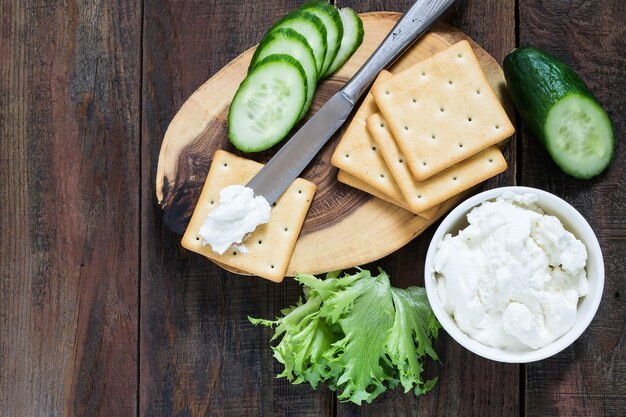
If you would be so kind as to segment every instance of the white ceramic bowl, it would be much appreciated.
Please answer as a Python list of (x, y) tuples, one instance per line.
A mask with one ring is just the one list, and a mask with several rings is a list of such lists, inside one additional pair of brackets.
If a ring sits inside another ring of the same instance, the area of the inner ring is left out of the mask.
[[(577, 210), (559, 197), (545, 191), (529, 187), (513, 186), (493, 189), (478, 194), (466, 200), (448, 214), (437, 229), (429, 246), (425, 262), (425, 285), (429, 301), (437, 318), (445, 330), (460, 344), (477, 355), (499, 362), (516, 363), (525, 363), (541, 360), (554, 355), (563, 350), (571, 344), (581, 335), (591, 322), (598, 308), (602, 295), (604, 283), (604, 265), (601, 250), (597, 239), (589, 224)], [(439, 243), (448, 232), (454, 236), (468, 225), (466, 216), (470, 210), (485, 201), (494, 199), (508, 191), (519, 194), (532, 193), (538, 197), (536, 204), (546, 212), (559, 218), (567, 230), (571, 232), (586, 245), (588, 253), (587, 272), (589, 284), (589, 294), (579, 300), (576, 323), (568, 332), (547, 346), (536, 350), (519, 352), (490, 347), (477, 342), (461, 330), (451, 316), (444, 310), (437, 292), (433, 266), (434, 257)]]

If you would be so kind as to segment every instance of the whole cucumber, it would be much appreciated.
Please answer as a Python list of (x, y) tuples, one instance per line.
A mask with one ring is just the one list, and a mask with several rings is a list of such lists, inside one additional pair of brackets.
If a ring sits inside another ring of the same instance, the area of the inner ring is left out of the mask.
[(540, 140), (558, 166), (566, 173), (577, 178), (587, 179), (597, 175), (606, 169), (612, 157), (614, 146), (613, 130), (609, 117), (580, 76), (567, 64), (543, 50), (532, 46), (524, 46), (514, 50), (504, 59), (504, 71), (511, 97), (528, 130)]

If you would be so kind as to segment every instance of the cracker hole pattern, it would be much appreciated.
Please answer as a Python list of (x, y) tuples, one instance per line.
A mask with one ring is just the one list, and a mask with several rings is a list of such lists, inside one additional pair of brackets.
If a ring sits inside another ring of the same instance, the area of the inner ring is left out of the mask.
[(404, 130), (407, 131), (409, 130), (408, 126), (404, 126)]
[(457, 179), (456, 175), (455, 177), (452, 178), (454, 182), (455, 181), (457, 180)]
[(417, 103), (417, 99), (413, 98), (412, 101), (413, 103)]
[(374, 146), (373, 145), (371, 149), (374, 151), (375, 151), (378, 149)]
[(349, 154), (345, 154), (345, 158), (349, 158), (351, 156)]
[(259, 240), (258, 243), (259, 245), (262, 244), (262, 240)]
[(459, 146), (461, 149), (463, 147), (463, 143), (459, 143), (458, 147)]
[(399, 163), (403, 163), (405, 161), (403, 159), (399, 159)]
[(381, 179), (382, 178), (385, 178), (385, 175), (384, 174), (380, 174)]
[(470, 117), (472, 116), (468, 117), (468, 122), (472, 122), (472, 117)]
[(423, 166), (426, 166), (427, 164), (426, 160), (425, 162), (424, 160), (422, 163)]

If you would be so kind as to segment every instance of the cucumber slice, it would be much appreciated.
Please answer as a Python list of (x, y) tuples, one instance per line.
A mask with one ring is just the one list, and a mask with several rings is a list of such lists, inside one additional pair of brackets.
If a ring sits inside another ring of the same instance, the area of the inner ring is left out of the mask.
[(339, 13), (337, 9), (324, 0), (316, 0), (305, 4), (299, 9), (315, 14), (324, 23), (327, 33), (327, 41), (328, 45), (323, 68), (320, 74), (324, 75), (328, 70), (332, 64), (340, 48), (341, 42), (343, 35), (343, 25)]
[(351, 57), (361, 44), (364, 36), (363, 22), (358, 15), (353, 9), (347, 7), (339, 10), (340, 15), (344, 29), (342, 38), (340, 48), (331, 66), (323, 75), (323, 78), (333, 73), (343, 66), (347, 60)]
[(564, 172), (577, 178), (587, 179), (597, 175), (605, 169), (611, 160), (614, 146), (612, 125), (607, 115), (597, 103), (585, 96), (577, 94), (572, 94), (565, 97), (552, 107), (546, 119), (545, 129), (546, 133), (546, 147), (553, 159)]
[(307, 81), (307, 95), (305, 104), (301, 111), (300, 118), (304, 116), (308, 110), (312, 102), (317, 82), (317, 73), (316, 62), (312, 50), (304, 37), (293, 29), (287, 28), (281, 28), (272, 30), (266, 34), (257, 48), (250, 63), (250, 70), (254, 70), (255, 66), (267, 56), (275, 54), (285, 54), (293, 57), (300, 63), (306, 75)]
[(287, 28), (292, 29), (304, 36), (312, 50), (314, 55), (318, 74), (321, 74), (328, 45), (326, 28), (322, 21), (314, 14), (306, 11), (296, 10), (286, 16), (277, 23), (272, 29)]
[(228, 123), (228, 133), (231, 143), (238, 149), (245, 152), (258, 152), (268, 149), (285, 138), (296, 123), (306, 100), (307, 88), (306, 74), (300, 63), (291, 56), (283, 55), (270, 55), (260, 61), (241, 84), (233, 99), (229, 110)]
[(512, 100), (523, 119), (527, 130), (543, 144), (556, 164), (567, 174), (580, 179), (588, 179), (602, 172), (609, 164), (612, 157), (614, 146), (613, 128), (608, 116), (584, 82), (573, 69), (564, 62), (539, 48), (527, 46), (516, 49), (506, 56), (503, 67), (508, 87)]

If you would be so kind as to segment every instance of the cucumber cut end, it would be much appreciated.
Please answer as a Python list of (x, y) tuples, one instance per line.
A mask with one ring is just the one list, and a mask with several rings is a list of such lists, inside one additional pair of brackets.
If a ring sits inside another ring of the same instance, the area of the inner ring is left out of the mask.
[(612, 158), (614, 146), (613, 128), (608, 116), (598, 103), (583, 95), (574, 93), (564, 97), (552, 107), (546, 119), (545, 132), (546, 147), (554, 160), (564, 172), (576, 178), (588, 179), (597, 175), (606, 169)]

